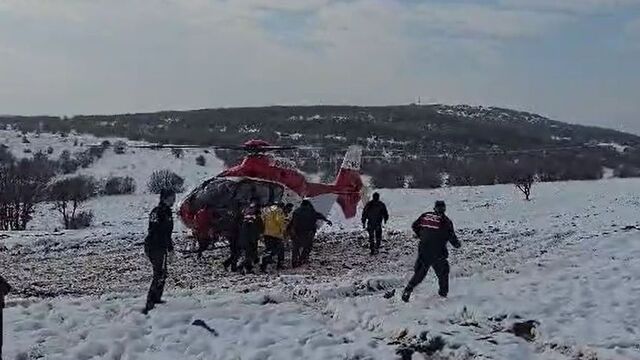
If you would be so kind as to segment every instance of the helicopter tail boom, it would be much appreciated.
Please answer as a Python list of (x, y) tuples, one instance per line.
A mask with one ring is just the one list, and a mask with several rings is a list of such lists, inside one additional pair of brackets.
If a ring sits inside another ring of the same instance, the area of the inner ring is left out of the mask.
[(350, 146), (346, 154), (341, 167), (337, 175), (334, 185), (337, 195), (336, 201), (341, 207), (346, 218), (353, 218), (357, 212), (357, 206), (362, 197), (363, 183), (360, 174), (362, 152), (362, 148), (358, 146)]

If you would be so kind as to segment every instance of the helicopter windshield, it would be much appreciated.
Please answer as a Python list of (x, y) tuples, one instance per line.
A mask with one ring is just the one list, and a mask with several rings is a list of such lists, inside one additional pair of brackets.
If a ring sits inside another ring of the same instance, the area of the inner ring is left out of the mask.
[(283, 190), (282, 186), (273, 183), (251, 180), (245, 180), (238, 183), (238, 185), (233, 197), (236, 202), (240, 204), (247, 204), (254, 198), (256, 198), (261, 206), (265, 206), (271, 204), (281, 201), (283, 194)]
[(205, 182), (193, 191), (191, 196), (192, 206), (195, 208), (200, 208), (206, 205), (215, 208), (223, 208), (229, 206), (233, 199), (233, 195), (236, 185), (236, 183), (230, 180), (214, 178)]
[(274, 183), (255, 180), (243, 180), (238, 182), (221, 178), (214, 178), (206, 181), (195, 189), (189, 196), (188, 200), (192, 209), (199, 209), (206, 205), (215, 209), (222, 209), (236, 205), (243, 206), (249, 203), (252, 199), (256, 198), (261, 206), (264, 206), (282, 201), (284, 190), (282, 186)]

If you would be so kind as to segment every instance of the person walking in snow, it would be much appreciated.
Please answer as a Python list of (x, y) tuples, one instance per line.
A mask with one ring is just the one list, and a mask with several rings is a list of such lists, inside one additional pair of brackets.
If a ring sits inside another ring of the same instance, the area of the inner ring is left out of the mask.
[(257, 250), (258, 246), (258, 241), (261, 236), (264, 229), (260, 207), (257, 199), (253, 199), (248, 206), (243, 209), (239, 235), (241, 253), (242, 251), (244, 254), (244, 259), (242, 265), (243, 270), (247, 273), (253, 273), (253, 265), (257, 262), (258, 258)]
[(3, 336), (3, 311), (5, 303), (4, 300), (5, 297), (12, 289), (8, 282), (0, 275), (0, 359), (2, 359)]
[(287, 216), (284, 210), (284, 204), (278, 204), (267, 207), (263, 210), (262, 217), (264, 228), (263, 240), (265, 244), (265, 250), (266, 254), (261, 258), (261, 271), (265, 272), (268, 265), (274, 262), (274, 256), (277, 260), (276, 267), (278, 270), (282, 269), (284, 264), (284, 241), (287, 225)]
[(420, 239), (417, 259), (414, 268), (414, 274), (405, 289), (402, 295), (402, 301), (408, 302), (414, 288), (423, 281), (430, 267), (433, 267), (438, 279), (439, 289), (438, 294), (442, 297), (447, 297), (449, 289), (449, 269), (447, 243), (451, 243), (456, 248), (460, 248), (461, 244), (455, 233), (453, 223), (446, 215), (446, 205), (444, 201), (436, 201), (433, 212), (428, 212), (423, 214), (413, 223), (412, 228), (414, 232)]
[(289, 224), (289, 232), (292, 237), (292, 268), (297, 267), (304, 263), (308, 262), (309, 256), (312, 250), (315, 234), (317, 230), (317, 221), (323, 221), (331, 226), (332, 224), (325, 216), (317, 212), (310, 201), (305, 199), (301, 203), (298, 209), (293, 212), (292, 218)]
[(362, 214), (362, 225), (367, 230), (369, 237), (369, 243), (371, 255), (376, 255), (379, 251), (382, 238), (382, 226), (383, 222), (386, 224), (389, 218), (389, 216), (386, 205), (380, 200), (380, 196), (377, 192), (372, 195), (372, 200), (367, 203), (364, 208)]
[(144, 247), (146, 255), (150, 261), (153, 269), (153, 279), (148, 294), (145, 307), (142, 313), (146, 314), (158, 304), (164, 303), (162, 300), (167, 273), (167, 263), (174, 259), (174, 249), (172, 239), (173, 224), (172, 207), (175, 202), (175, 192), (167, 190), (162, 190), (160, 194), (160, 199), (159, 203), (151, 212), (149, 217), (148, 234), (146, 238)]

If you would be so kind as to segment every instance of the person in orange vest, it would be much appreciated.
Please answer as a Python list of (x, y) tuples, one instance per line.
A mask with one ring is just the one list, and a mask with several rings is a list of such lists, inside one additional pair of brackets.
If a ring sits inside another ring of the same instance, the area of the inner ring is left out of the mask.
[(274, 257), (277, 257), (276, 269), (280, 270), (283, 268), (284, 260), (284, 241), (288, 223), (287, 216), (284, 211), (284, 204), (277, 204), (265, 208), (262, 213), (263, 225), (264, 223), (263, 239), (266, 249), (266, 255), (262, 257), (260, 268), (262, 272), (266, 272), (267, 266), (274, 262)]
[(2, 357), (3, 335), (3, 310), (5, 305), (4, 300), (5, 297), (12, 289), (8, 282), (0, 275), (0, 360)]

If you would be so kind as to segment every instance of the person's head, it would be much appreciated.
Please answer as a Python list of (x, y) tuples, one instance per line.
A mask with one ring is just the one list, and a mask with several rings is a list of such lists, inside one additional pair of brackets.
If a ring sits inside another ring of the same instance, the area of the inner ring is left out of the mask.
[(160, 193), (160, 202), (170, 207), (174, 205), (176, 198), (175, 192), (171, 190), (163, 189)]
[(376, 192), (374, 193), (373, 193), (372, 197), (374, 201), (379, 201), (380, 199), (380, 194)]
[(301, 200), (303, 201), (301, 202), (300, 207), (313, 207), (311, 202), (307, 199), (303, 199), (305, 200)]
[(440, 200), (439, 200), (435, 202), (434, 211), (438, 214), (445, 214), (446, 212), (446, 204), (444, 201)]

